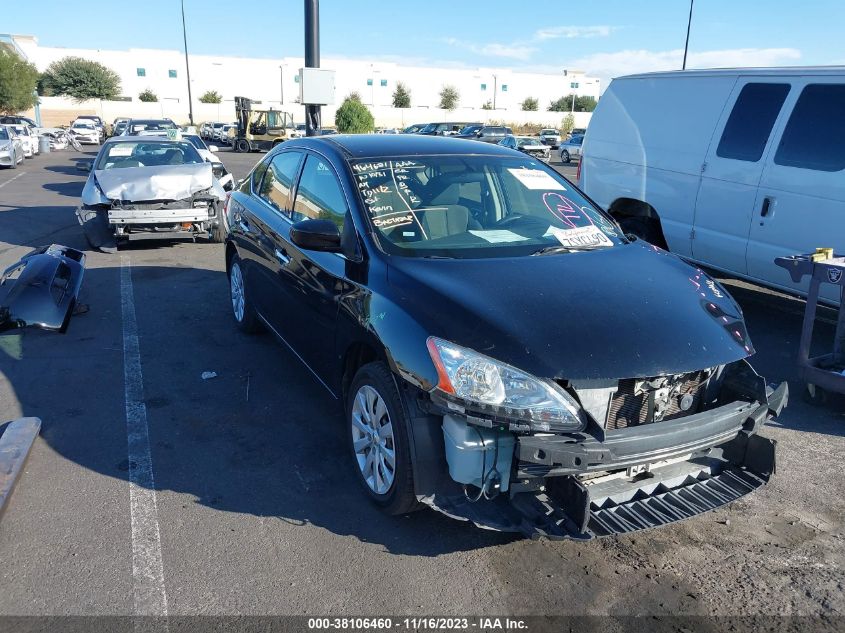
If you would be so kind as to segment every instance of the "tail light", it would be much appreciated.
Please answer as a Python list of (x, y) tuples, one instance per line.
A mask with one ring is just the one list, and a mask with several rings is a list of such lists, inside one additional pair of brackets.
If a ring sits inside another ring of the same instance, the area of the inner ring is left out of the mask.
[(580, 158), (579, 158), (576, 176), (576, 179), (579, 187), (583, 189), (583, 184), (581, 178), (582, 172), (583, 158), (583, 152)]

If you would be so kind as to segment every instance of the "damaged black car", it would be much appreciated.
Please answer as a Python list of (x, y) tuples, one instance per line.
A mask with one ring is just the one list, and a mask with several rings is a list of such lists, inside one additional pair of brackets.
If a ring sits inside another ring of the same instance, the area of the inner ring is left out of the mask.
[(717, 281), (673, 255), (630, 236), (565, 178), (536, 158), (506, 148), (456, 139), (407, 136), (339, 136), (293, 140), (280, 146), (259, 163), (227, 201), (226, 261), (234, 319), (243, 332), (266, 328), (286, 344), (344, 409), (350, 464), (366, 496), (389, 513), (404, 513), (426, 506), (482, 527), (547, 537), (587, 539), (664, 525), (727, 504), (765, 484), (775, 470), (775, 444), (757, 432), (787, 404), (787, 385), (768, 385), (747, 362), (754, 352), (738, 305)]

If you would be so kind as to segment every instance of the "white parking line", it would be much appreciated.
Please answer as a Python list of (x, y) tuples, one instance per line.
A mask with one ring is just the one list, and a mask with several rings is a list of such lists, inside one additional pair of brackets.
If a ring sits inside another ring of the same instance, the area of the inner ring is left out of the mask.
[(125, 401), (128, 447), (134, 605), (136, 615), (147, 616), (167, 616), (167, 602), (164, 579), (155, 487), (149, 439), (149, 433), (143, 389), (143, 382), (130, 260), (125, 254), (121, 259), (121, 306), (122, 310)]
[(19, 174), (2, 183), (0, 183), (0, 188), (4, 187), (15, 180), (26, 174), (28, 172), (23, 172)]

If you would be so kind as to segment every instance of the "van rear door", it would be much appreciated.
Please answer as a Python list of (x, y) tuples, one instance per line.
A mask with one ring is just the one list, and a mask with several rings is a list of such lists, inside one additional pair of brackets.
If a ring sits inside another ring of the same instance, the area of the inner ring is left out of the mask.
[(740, 275), (747, 275), (746, 249), (766, 152), (771, 142), (771, 133), (790, 88), (789, 80), (742, 76), (737, 81), (712, 137), (702, 172), (695, 209), (692, 255), (695, 260), (725, 271)]
[[(785, 255), (811, 252), (817, 247), (833, 247), (838, 255), (845, 255), (845, 113), (845, 76), (805, 76), (796, 80), (785, 111), (792, 114), (782, 117), (774, 135), (778, 142), (768, 154), (756, 201), (747, 252), (748, 275), (767, 284), (806, 294), (809, 282), (806, 277), (801, 283), (793, 282), (786, 270), (774, 265), (773, 258)], [(822, 298), (833, 303), (839, 302), (839, 287), (824, 283), (820, 289)]]

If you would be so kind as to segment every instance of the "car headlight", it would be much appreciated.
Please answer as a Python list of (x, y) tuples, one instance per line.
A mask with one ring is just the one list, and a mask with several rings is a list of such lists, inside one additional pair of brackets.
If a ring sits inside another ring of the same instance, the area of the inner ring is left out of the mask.
[(527, 426), (526, 430), (546, 432), (568, 432), (581, 430), (584, 425), (584, 420), (577, 402), (554, 382), (540, 379), (509, 365), (453, 343), (434, 337), (428, 337), (427, 347), (438, 373), (438, 383), (435, 389), (448, 401), (458, 401), (468, 409), (485, 415), (524, 422)]

